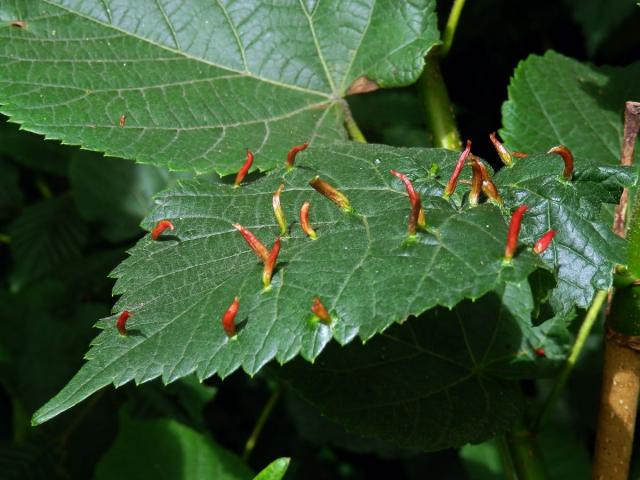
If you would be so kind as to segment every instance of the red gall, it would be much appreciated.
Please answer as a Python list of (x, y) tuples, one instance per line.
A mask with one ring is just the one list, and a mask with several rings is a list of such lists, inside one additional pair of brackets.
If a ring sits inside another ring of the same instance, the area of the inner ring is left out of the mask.
[(234, 183), (234, 187), (238, 188), (245, 177), (252, 165), (254, 158), (253, 153), (247, 148), (246, 159), (243, 165), (238, 172), (235, 179)]
[(555, 236), (556, 232), (555, 230), (549, 230), (538, 239), (535, 243), (533, 248), (533, 252), (537, 254), (541, 254), (548, 248), (552, 241), (554, 236)]
[(390, 173), (400, 179), (403, 183), (407, 192), (412, 210), (412, 213), (416, 208), (416, 203), (418, 203), (416, 220), (413, 225), (418, 229), (422, 230), (426, 229), (426, 221), (424, 211), (421, 206), (421, 202), (419, 193), (414, 190), (412, 183), (406, 175), (395, 170), (390, 170)]
[(501, 206), (503, 205), (503, 201), (485, 166), (477, 157), (473, 156), (473, 161), (476, 162), (482, 176), (482, 190), (489, 199), (495, 203)]
[(291, 148), (288, 153), (287, 158), (287, 169), (290, 169), (294, 167), (295, 160), (298, 153), (305, 150), (308, 147), (309, 143), (307, 142), (300, 145), (297, 145)]
[(330, 325), (332, 320), (330, 315), (325, 307), (322, 303), (319, 297), (314, 297), (313, 304), (311, 310), (319, 320), (322, 323), (326, 325)]
[(174, 229), (174, 225), (168, 220), (160, 220), (152, 230), (151, 235), (151, 236), (153, 240), (157, 240), (159, 237), (167, 228), (173, 231)]
[(285, 235), (288, 229), (287, 224), (281, 204), (280, 199), (281, 192), (284, 190), (284, 185), (281, 184), (274, 194), (272, 198), (272, 203), (275, 216), (279, 226), (281, 235)]
[(471, 149), (471, 141), (467, 139), (466, 147), (460, 155), (457, 161), (453, 171), (446, 186), (443, 194), (444, 198), (449, 198), (455, 191), (457, 184), (459, 176), (464, 166)]
[(547, 154), (557, 154), (561, 156), (564, 162), (563, 178), (566, 180), (570, 180), (572, 178), (573, 170), (573, 162), (574, 164), (573, 156), (571, 152), (566, 146), (562, 145), (558, 145), (553, 147), (547, 151)]
[(316, 176), (309, 183), (316, 191), (330, 200), (346, 213), (352, 210), (348, 199), (345, 195), (323, 180)]
[(264, 288), (268, 288), (270, 286), (272, 277), (277, 261), (278, 256), (280, 251), (281, 243), (280, 237), (277, 237), (269, 253), (268, 258), (264, 265), (262, 279)]
[(317, 237), (315, 230), (310, 226), (309, 219), (309, 214), (310, 202), (306, 201), (302, 206), (300, 212), (300, 224), (302, 229), (306, 235), (315, 240)]
[(482, 169), (479, 162), (475, 156), (471, 156), (472, 176), (471, 187), (469, 195), (469, 202), (472, 207), (478, 205), (483, 184), (483, 176)]
[(261, 261), (266, 262), (269, 256), (269, 253), (266, 247), (257, 239), (253, 233), (241, 225), (237, 223), (233, 225), (241, 234), (246, 242), (249, 246), (255, 253), (259, 257)]
[(512, 215), (508, 231), (504, 257), (506, 263), (510, 262), (515, 254), (518, 242), (518, 238), (524, 213), (528, 210), (528, 206), (524, 205), (520, 205)]
[(127, 335), (126, 323), (128, 319), (129, 319), (131, 315), (129, 311), (125, 310), (119, 316), (116, 322), (116, 326), (118, 331), (120, 335), (125, 336)]
[(503, 163), (507, 166), (511, 166), (513, 163), (513, 159), (511, 154), (508, 150), (497, 138), (495, 131), (489, 135), (491, 141), (499, 156)]
[(227, 336), (230, 338), (234, 337), (236, 334), (235, 317), (239, 308), (239, 298), (236, 296), (231, 304), (224, 314), (221, 321), (224, 330)]

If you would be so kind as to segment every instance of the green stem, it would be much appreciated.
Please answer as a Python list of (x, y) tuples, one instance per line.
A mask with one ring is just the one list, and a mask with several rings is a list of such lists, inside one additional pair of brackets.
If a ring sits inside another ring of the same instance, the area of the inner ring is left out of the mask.
[(259, 417), (249, 438), (247, 439), (242, 457), (242, 459), (246, 462), (250, 456), (263, 429), (269, 417), (281, 394), (281, 388), (277, 387), (274, 391), (265, 405)]
[(52, 197), (52, 192), (49, 186), (43, 178), (39, 177), (35, 178), (35, 183), (36, 187), (44, 199), (48, 199)]
[(342, 107), (344, 118), (344, 123), (347, 130), (352, 140), (361, 143), (367, 143), (367, 141), (352, 115), (351, 111), (347, 102), (343, 100)]
[(507, 480), (517, 480), (517, 477), (514, 468), (509, 449), (509, 445), (504, 435), (499, 435), (496, 439), (497, 448), (503, 469), (504, 479)]
[(454, 150), (461, 150), (461, 143), (448, 93), (440, 70), (438, 49), (434, 48), (427, 55), (425, 59), (425, 68), (419, 80), (419, 87), (421, 91), (428, 126), (433, 134), (433, 146)]
[(452, 45), (460, 16), (466, 0), (454, 0), (454, 3), (450, 12), (443, 34), (443, 43), (441, 51), (441, 57), (444, 58), (448, 53)]
[(534, 425), (534, 431), (539, 431), (547, 418), (553, 409), (576, 363), (582, 349), (596, 320), (601, 309), (608, 297), (608, 291), (604, 290), (600, 290), (596, 294), (587, 312), (584, 320), (580, 328), (575, 342), (556, 380), (552, 390), (547, 398), (537, 419)]
[(548, 476), (543, 460), (542, 454), (538, 446), (537, 438), (522, 424), (508, 434), (506, 440), (517, 476), (518, 480), (546, 480)]

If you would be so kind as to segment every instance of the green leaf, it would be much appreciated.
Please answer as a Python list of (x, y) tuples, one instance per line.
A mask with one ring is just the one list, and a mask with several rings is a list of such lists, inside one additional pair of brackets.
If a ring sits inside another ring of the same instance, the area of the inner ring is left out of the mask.
[(497, 441), (494, 439), (483, 443), (475, 445), (466, 445), (460, 449), (459, 454), (467, 471), (470, 480), (501, 480), (507, 478), (504, 473)]
[(401, 326), (394, 326), (364, 345), (354, 344), (341, 349), (331, 346), (312, 366), (299, 360), (284, 368), (283, 376), (305, 399), (319, 408), (323, 414), (355, 433), (374, 437), (406, 447), (430, 451), (484, 441), (508, 429), (518, 417), (521, 407), (521, 400), (517, 384), (499, 379), (493, 375), (494, 368), (504, 369), (503, 364), (520, 356), (529, 358), (530, 363), (538, 361), (532, 351), (537, 331), (529, 324), (532, 300), (529, 287), (525, 283), (509, 284), (503, 293), (493, 292), (474, 302), (464, 301), (452, 309), (436, 308)]
[(619, 159), (623, 125), (622, 116), (625, 101), (640, 97), (640, 61), (625, 68), (594, 67), (549, 51), (543, 56), (532, 55), (517, 66), (509, 88), (509, 100), (502, 106), (503, 128), (500, 133), (510, 148), (526, 152), (546, 151), (555, 144), (565, 144), (574, 153), (576, 167), (591, 165), (610, 165), (619, 164)]
[[(439, 41), (433, 0), (343, 0), (311, 1), (287, 0), (277, 4), (192, 0), (176, 3), (142, 0), (123, 2), (96, 0), (26, 0), (19, 2), (2, 1), (0, 21), (24, 20), (26, 29), (5, 27), (0, 45), (0, 101), (2, 111), (31, 131), (112, 155), (183, 171), (232, 173), (242, 164), (245, 147), (256, 150), (256, 167), (265, 170), (283, 162), (290, 146), (310, 140), (313, 144), (332, 143), (347, 136), (342, 125), (344, 99), (352, 83), (363, 76), (386, 88), (414, 83), (422, 69), (426, 52)], [(124, 114), (125, 126), (118, 126)]]
[(81, 216), (86, 220), (98, 222), (102, 233), (109, 241), (117, 242), (139, 236), (142, 232), (139, 225), (143, 217), (149, 213), (153, 204), (152, 196), (169, 184), (169, 175), (167, 171), (156, 167), (145, 165), (138, 165), (126, 160), (115, 158), (103, 158), (93, 153), (81, 151), (72, 156), (69, 173), (69, 177), (77, 208)]
[(96, 480), (111, 480), (115, 478), (121, 478), (129, 480), (165, 479), (198, 480), (205, 479), (228, 480), (245, 480), (253, 478), (252, 472), (238, 457), (215, 444), (212, 440), (173, 420), (164, 419), (139, 421), (125, 418), (121, 420), (119, 433), (115, 443), (98, 464), (95, 477)]
[(49, 199), (24, 209), (20, 216), (9, 226), (8, 232), (11, 237), (11, 251), (14, 264), (10, 280), (12, 290), (17, 291), (29, 282), (40, 278), (51, 271), (81, 256), (82, 250), (86, 244), (88, 235), (87, 226), (78, 215), (70, 196), (63, 196)]
[(612, 232), (610, 224), (603, 224), (600, 215), (601, 204), (616, 203), (624, 184), (632, 184), (636, 177), (631, 169), (619, 167), (584, 167), (577, 163), (573, 181), (567, 182), (562, 178), (563, 162), (559, 155), (534, 155), (516, 161), (513, 167), (503, 169), (495, 176), (507, 204), (525, 204), (529, 206), (521, 235), (522, 243), (532, 244), (550, 228), (557, 231), (552, 244), (540, 257), (550, 269), (557, 269), (558, 285), (551, 295), (551, 303), (560, 313), (566, 313), (576, 305), (585, 309), (590, 304), (596, 290), (610, 288), (613, 278), (612, 271), (615, 264), (624, 262), (625, 241)]
[(281, 480), (284, 476), (288, 468), (290, 462), (290, 458), (283, 457), (278, 459), (274, 461), (266, 467), (253, 479), (255, 480)]
[[(184, 182), (159, 196), (159, 206), (143, 224), (148, 228), (164, 217), (172, 220), (177, 230), (160, 242), (145, 236), (113, 274), (119, 278), (113, 292), (122, 296), (116, 305), (114, 315), (98, 324), (104, 330), (94, 341), (85, 366), (57, 397), (35, 414), (34, 423), (40, 423), (64, 411), (109, 383), (143, 382), (159, 376), (167, 383), (195, 371), (201, 379), (216, 373), (223, 377), (240, 367), (252, 375), (273, 357), (283, 364), (299, 354), (312, 361), (333, 337), (343, 345), (358, 336), (365, 340), (413, 314), (419, 314), (437, 305), (452, 307), (465, 298), (476, 299), (509, 281), (523, 281), (541, 263), (532, 253), (523, 250), (511, 265), (502, 265), (507, 226), (500, 209), (490, 204), (464, 209), (439, 197), (459, 154), (444, 150), (397, 149), (379, 146), (344, 144), (332, 148), (310, 150), (288, 174), (280, 170), (238, 189), (202, 179)], [(262, 265), (231, 224), (242, 223), (270, 247), (279, 230), (272, 211), (272, 194), (283, 183), (282, 203), (291, 227), (291, 235), (285, 236), (271, 290), (263, 291), (261, 281)], [(402, 183), (388, 172), (393, 167), (409, 175), (423, 195), (430, 232), (420, 234), (409, 244), (406, 237), (409, 202)], [(308, 183), (317, 173), (348, 195), (355, 212), (346, 213), (311, 189)], [(229, 341), (219, 322), (235, 296), (240, 296), (239, 336)], [(302, 202), (312, 201), (311, 220), (319, 235), (316, 241), (306, 238), (295, 221)], [(334, 319), (330, 328), (313, 320), (310, 309), (314, 297), (319, 295)], [(121, 338), (113, 326), (118, 313), (125, 309), (133, 313), (128, 325), (136, 334)]]
[(607, 0), (564, 0), (564, 3), (568, 5), (572, 10), (572, 15), (575, 21), (581, 25), (586, 41), (587, 49), (591, 55), (597, 52), (598, 48), (612, 31), (618, 27), (626, 17), (630, 15), (634, 8), (637, 8), (637, 2), (633, 0), (619, 0), (614, 2)]

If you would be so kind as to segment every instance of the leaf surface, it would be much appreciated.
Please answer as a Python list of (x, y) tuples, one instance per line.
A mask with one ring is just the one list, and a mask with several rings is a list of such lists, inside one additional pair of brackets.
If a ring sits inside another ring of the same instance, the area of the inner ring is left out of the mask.
[[(322, 144), (345, 138), (342, 113), (344, 98), (353, 82), (364, 77), (386, 88), (414, 83), (422, 69), (426, 52), (439, 41), (433, 0), (349, 0), (262, 2), (243, 0), (158, 0), (25, 0), (20, 2), (0, 1), (0, 21), (4, 23), (0, 45), (0, 101), (2, 111), (31, 131), (112, 155), (185, 171), (230, 173), (240, 168), (246, 147), (256, 151), (256, 167), (264, 171), (285, 160), (288, 146), (306, 141)], [(26, 28), (9, 27), (11, 20), (25, 20)]]
[[(419, 314), (437, 305), (452, 307), (465, 298), (476, 299), (508, 281), (524, 281), (541, 262), (524, 249), (510, 266), (502, 263), (507, 225), (500, 208), (490, 205), (459, 209), (464, 189), (460, 188), (451, 202), (439, 197), (459, 155), (445, 150), (396, 149), (389, 147), (345, 144), (331, 148), (310, 150), (300, 155), (296, 168), (285, 174), (282, 169), (238, 189), (204, 180), (185, 181), (158, 196), (159, 205), (143, 225), (150, 229), (159, 219), (170, 218), (177, 229), (159, 242), (143, 238), (113, 274), (118, 277), (114, 293), (123, 295), (115, 307), (115, 315), (99, 323), (104, 330), (94, 341), (85, 366), (68, 386), (33, 417), (36, 423), (47, 420), (109, 383), (143, 382), (159, 376), (167, 383), (195, 371), (201, 379), (216, 373), (224, 377), (239, 367), (252, 374), (273, 358), (283, 363), (299, 354), (312, 361), (333, 337), (344, 345), (357, 336), (364, 340), (413, 314)], [(291, 233), (282, 239), (282, 249), (270, 290), (263, 291), (261, 282), (262, 265), (231, 224), (238, 222), (253, 231), (269, 248), (279, 231), (271, 206), (273, 192), (283, 183), (282, 203)], [(423, 196), (429, 232), (419, 233), (414, 243), (407, 243), (408, 197), (401, 182), (388, 172), (392, 167), (408, 174)], [(349, 197), (354, 211), (346, 214), (307, 185), (317, 173)], [(219, 320), (236, 295), (241, 299), (236, 322), (240, 333), (234, 340), (227, 339)], [(301, 231), (296, 219), (303, 201), (312, 201), (311, 220), (319, 239), (311, 240)], [(318, 295), (334, 319), (330, 327), (315, 322), (309, 309)], [(116, 316), (124, 309), (131, 311), (130, 336), (120, 337), (113, 326)]]

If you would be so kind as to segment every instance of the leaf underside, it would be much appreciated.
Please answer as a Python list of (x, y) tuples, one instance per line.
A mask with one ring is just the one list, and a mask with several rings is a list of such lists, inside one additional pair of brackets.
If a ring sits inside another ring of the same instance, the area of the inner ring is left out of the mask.
[[(177, 229), (159, 241), (143, 238), (114, 272), (118, 280), (113, 293), (122, 295), (111, 316), (97, 325), (104, 330), (94, 341), (84, 367), (56, 397), (33, 416), (38, 424), (65, 410), (105, 385), (147, 381), (159, 376), (168, 383), (195, 371), (201, 379), (217, 374), (223, 377), (240, 367), (252, 375), (273, 358), (282, 364), (299, 355), (312, 362), (332, 338), (344, 345), (358, 336), (364, 341), (411, 315), (418, 315), (438, 305), (451, 308), (464, 299), (477, 299), (507, 283), (524, 282), (543, 262), (525, 247), (534, 243), (527, 234), (512, 265), (503, 265), (504, 245), (512, 201), (528, 200), (520, 190), (532, 165), (541, 162), (547, 173), (537, 180), (548, 183), (557, 182), (567, 200), (584, 193), (577, 179), (572, 185), (558, 179), (556, 155), (520, 160), (511, 170), (506, 186), (498, 185), (507, 200), (504, 210), (488, 203), (470, 209), (463, 184), (449, 202), (440, 197), (458, 156), (455, 152), (435, 149), (403, 149), (371, 145), (343, 144), (332, 147), (310, 149), (300, 154), (295, 168), (287, 173), (282, 168), (239, 188), (203, 179), (182, 182), (157, 197), (158, 207), (142, 225), (149, 230), (159, 219), (170, 218)], [(283, 183), (282, 203), (291, 233), (282, 238), (282, 248), (270, 290), (263, 291), (261, 280), (262, 265), (232, 225), (237, 222), (252, 230), (269, 248), (279, 231), (272, 209), (272, 194)], [(401, 182), (388, 172), (393, 168), (407, 174), (422, 195), (429, 231), (419, 233), (413, 242), (407, 242), (408, 197)], [(347, 214), (307, 185), (317, 174), (348, 196), (354, 211)], [(228, 340), (219, 320), (236, 295), (240, 297), (237, 338)], [(550, 208), (542, 214), (525, 216), (524, 231), (530, 234), (540, 228), (540, 221), (558, 222), (566, 210)], [(296, 218), (303, 201), (312, 201), (310, 219), (319, 236), (315, 241), (304, 236)], [(316, 295), (321, 299), (334, 319), (330, 327), (316, 322), (309, 310)], [(113, 325), (122, 310), (130, 310), (129, 337), (120, 337)], [(581, 236), (566, 230), (563, 248), (580, 252)], [(582, 198), (579, 211), (571, 219), (579, 229), (591, 210)], [(613, 261), (603, 244), (594, 244), (591, 253), (610, 266)], [(596, 273), (575, 278), (577, 291), (591, 286)], [(620, 190), (619, 184), (604, 183), (612, 191)], [(604, 188), (596, 191), (608, 197), (614, 194)], [(622, 178), (627, 171), (610, 167)], [(612, 281), (603, 272), (599, 282)], [(554, 259), (544, 259), (552, 269)], [(470, 177), (468, 166), (462, 176)]]
[[(256, 167), (264, 171), (282, 162), (290, 145), (298, 143), (327, 144), (346, 138), (341, 109), (350, 85), (363, 76), (384, 87), (413, 84), (422, 70), (425, 53), (439, 41), (434, 0), (347, 0), (262, 2), (231, 0), (140, 0), (124, 3), (118, 0), (0, 0), (0, 110), (28, 130), (107, 154), (182, 170), (227, 174), (238, 170), (247, 147), (256, 151)], [(25, 29), (10, 26), (11, 21), (26, 21)]]
[[(509, 429), (518, 418), (523, 404), (517, 383), (504, 378), (533, 378), (551, 364), (557, 365), (564, 360), (567, 338), (555, 338), (551, 321), (532, 328), (531, 317), (533, 298), (528, 282), (509, 283), (474, 302), (465, 300), (451, 310), (438, 307), (400, 326), (395, 325), (365, 345), (353, 344), (343, 348), (331, 346), (312, 367), (304, 361), (294, 361), (282, 369), (281, 375), (297, 392), (329, 418), (355, 433), (412, 448), (430, 451), (481, 442)], [(538, 356), (533, 351), (539, 348), (545, 349), (545, 356)]]

